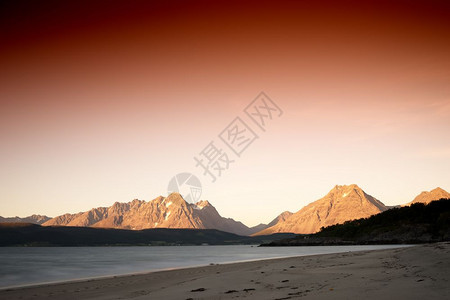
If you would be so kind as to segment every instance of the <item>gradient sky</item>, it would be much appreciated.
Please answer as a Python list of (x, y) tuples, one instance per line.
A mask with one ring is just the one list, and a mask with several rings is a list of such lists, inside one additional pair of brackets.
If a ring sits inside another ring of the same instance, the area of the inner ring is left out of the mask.
[[(296, 211), (305, 205), (324, 196), (334, 185), (356, 183), (368, 193), (389, 205), (401, 204), (412, 200), (419, 192), (440, 186), (448, 191), (450, 186), (450, 7), (449, 1), (380, 1), (3, 1), (0, 5), (0, 139), (0, 216), (24, 216), (36, 213), (52, 216), (138, 199), (149, 200), (166, 193), (169, 180), (178, 172), (193, 172), (203, 183), (203, 199), (209, 200), (223, 216), (235, 218), (249, 225), (268, 222), (284, 210)], [(237, 116), (245, 119), (244, 109), (262, 90), (273, 99), (285, 113), (268, 124), (266, 133), (255, 129), (259, 137), (214, 184), (195, 165), (194, 157), (212, 140), (219, 144), (218, 134)]]

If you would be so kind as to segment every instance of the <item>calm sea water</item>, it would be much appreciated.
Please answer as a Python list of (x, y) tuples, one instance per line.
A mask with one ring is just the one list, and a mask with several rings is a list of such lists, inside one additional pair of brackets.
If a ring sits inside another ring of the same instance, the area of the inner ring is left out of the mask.
[(60, 281), (151, 271), (164, 269), (232, 262), (280, 257), (299, 256), (366, 250), (382, 249), (404, 247), (403, 245), (349, 246), (321, 246), (299, 247), (261, 247), (240, 245), (238, 246), (206, 246), (130, 247), (6, 247), (0, 248), (0, 288), (23, 285)]

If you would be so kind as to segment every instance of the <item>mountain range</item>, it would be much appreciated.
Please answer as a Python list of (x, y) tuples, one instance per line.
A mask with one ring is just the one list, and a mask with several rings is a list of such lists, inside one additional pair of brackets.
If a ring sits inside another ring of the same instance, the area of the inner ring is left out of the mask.
[[(229, 218), (222, 217), (210, 202), (202, 200), (194, 204), (186, 202), (180, 194), (173, 193), (166, 197), (160, 196), (148, 202), (136, 199), (130, 202), (124, 203), (115, 202), (112, 206), (94, 208), (89, 211), (62, 215), (52, 218), (46, 216), (34, 215), (24, 218), (0, 218), (0, 222), (22, 222), (38, 224), (45, 226), (63, 226), (109, 228), (138, 230), (160, 228), (215, 229), (240, 235), (267, 235), (288, 232), (305, 234), (318, 232), (321, 228), (355, 219), (366, 218), (392, 208), (386, 206), (380, 201), (365, 192), (355, 184), (349, 185), (337, 185), (324, 197), (307, 205), (295, 213), (284, 211), (268, 224), (262, 224), (252, 227), (248, 227), (244, 224)], [(426, 203), (443, 198), (450, 198), (450, 194), (441, 188), (437, 188), (427, 192), (422, 192), (411, 202), (406, 205), (419, 202)]]
[(1, 217), (0, 215), (0, 222), (3, 223), (25, 223), (38, 224), (42, 224), (46, 222), (51, 219), (50, 217), (46, 216), (33, 214), (33, 215), (26, 217), (22, 218), (17, 216), (15, 217)]
[(300, 234), (263, 244), (262, 246), (313, 246), (336, 245), (399, 244), (441, 243), (450, 241), (450, 198), (442, 198), (439, 200), (435, 200), (428, 203), (418, 202), (408, 205), (393, 208), (367, 218), (363, 218), (347, 222), (326, 227), (314, 234), (304, 235)]
[(156, 228), (177, 228), (200, 229), (215, 229), (240, 235), (250, 235), (264, 229), (267, 225), (262, 226), (260, 225), (250, 228), (242, 223), (229, 218), (222, 217), (212, 205), (207, 201), (200, 201), (194, 204), (187, 203), (179, 193), (172, 193), (167, 197), (160, 196), (148, 202), (139, 200), (134, 200), (127, 203), (121, 203), (117, 202), (109, 207), (104, 207), (94, 208), (88, 211), (75, 214), (66, 214), (53, 218), (42, 224), (44, 226), (70, 226), (127, 229), (138, 230)]

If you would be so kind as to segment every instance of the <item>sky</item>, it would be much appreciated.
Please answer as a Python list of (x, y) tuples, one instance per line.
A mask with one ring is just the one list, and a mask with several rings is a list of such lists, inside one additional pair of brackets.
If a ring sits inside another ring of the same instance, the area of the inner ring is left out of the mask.
[[(366, 192), (388, 205), (404, 204), (422, 191), (440, 187), (450, 191), (450, 4), (446, 1), (271, 1), (69, 1), (19, 1), (3, 1), (0, 5), (0, 182), (0, 216), (42, 214), (53, 216), (139, 199), (149, 201), (160, 195), (166, 196), (169, 182), (177, 173), (188, 172), (198, 177), (202, 186), (201, 199), (209, 200), (222, 216), (234, 218), (250, 226), (269, 222), (284, 210), (297, 211), (305, 205), (322, 197), (336, 185), (356, 183)], [(211, 142), (233, 162), (219, 175), (214, 182), (196, 162)], [(256, 138), (237, 156), (222, 139), (237, 117)], [(245, 113), (246, 107), (253, 109), (262, 91), (279, 110), (268, 111), (259, 107), (265, 121), (263, 129)]]

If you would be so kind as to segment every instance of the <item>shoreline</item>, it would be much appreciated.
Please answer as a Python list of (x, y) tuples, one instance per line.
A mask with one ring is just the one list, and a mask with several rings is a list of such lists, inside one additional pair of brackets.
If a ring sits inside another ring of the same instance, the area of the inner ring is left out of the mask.
[[(378, 250), (366, 250), (328, 254), (320, 254), (274, 258), (186, 267), (82, 279), (17, 287), (7, 287), (0, 289), (0, 299), (146, 299), (150, 298), (155, 299), (226, 299), (238, 296), (253, 299), (287, 299), (305, 296), (316, 298), (361, 296), (357, 291), (368, 297), (387, 297), (379, 291), (390, 287), (401, 299), (403, 294), (410, 299), (433, 298), (437, 299), (450, 294), (450, 287), (447, 287), (450, 275), (450, 243), (431, 244)], [(361, 290), (364, 285), (377, 287)], [(348, 277), (358, 277), (358, 280), (349, 280)], [(353, 285), (360, 280), (360, 284)]]
[[(152, 269), (141, 271), (135, 271), (123, 273), (81, 277), (63, 280), (53, 280), (42, 282), (20, 284), (2, 287), (0, 287), (0, 291), (22, 289), (53, 285), (76, 283), (81, 283), (87, 281), (110, 279), (121, 277), (146, 275), (157, 272), (170, 271), (174, 271), (184, 269), (199, 268), (214, 265), (223, 265), (270, 260), (275, 260), (287, 258), (303, 257), (321, 255), (344, 253), (352, 252), (352, 253), (364, 251), (373, 251), (403, 248), (417, 246), (412, 244), (395, 244), (397, 245), (387, 244), (383, 245), (381, 244), (375, 246), (385, 247), (389, 248), (374, 249), (348, 250), (341, 250), (336, 252), (308, 254), (297, 254), (293, 255), (259, 258), (253, 258), (241, 260), (236, 260), (214, 263), (196, 264), (185, 266)], [(314, 245), (305, 247), (333, 247), (350, 246), (348, 245), (322, 246)], [(363, 247), (368, 246), (374, 246), (372, 245), (355, 245)], [(286, 247), (298, 248), (298, 246), (281, 246)], [(230, 246), (228, 244), (222, 247)]]

